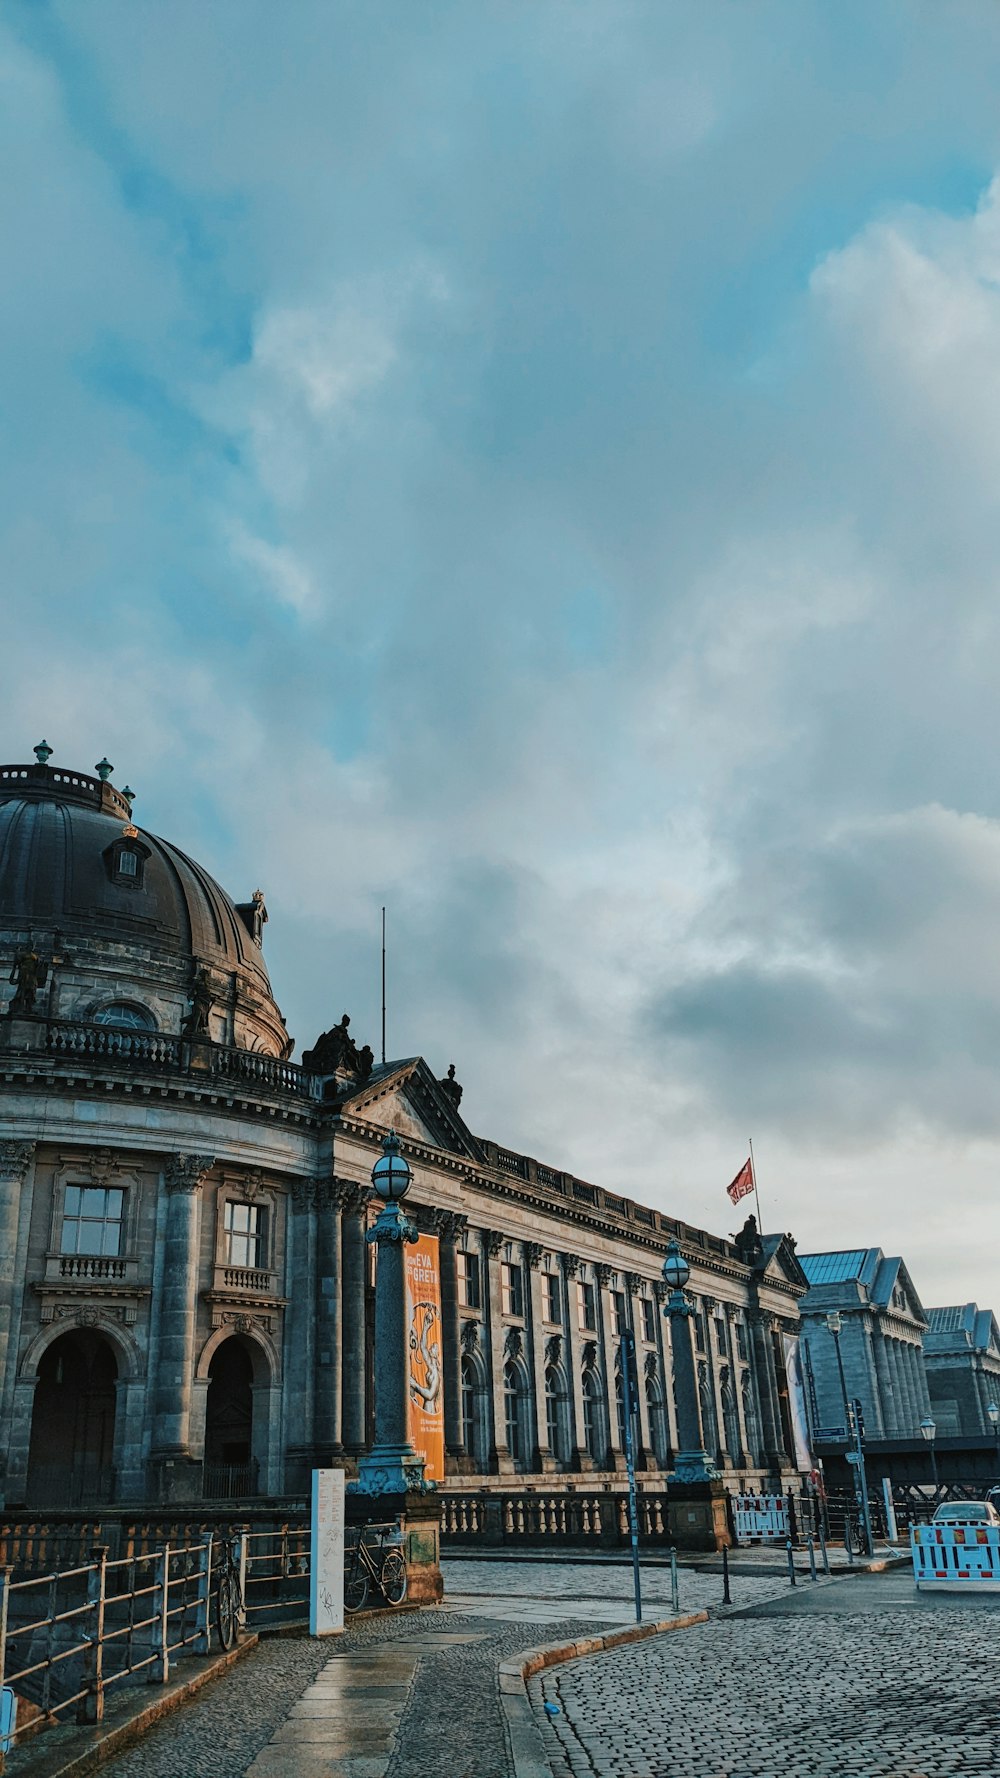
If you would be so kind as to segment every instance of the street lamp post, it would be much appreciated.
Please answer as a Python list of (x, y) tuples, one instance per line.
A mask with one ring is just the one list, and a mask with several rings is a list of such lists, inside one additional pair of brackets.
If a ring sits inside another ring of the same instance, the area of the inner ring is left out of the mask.
[(405, 1245), (418, 1241), (418, 1229), (404, 1214), (401, 1202), (411, 1184), (411, 1171), (394, 1132), (389, 1132), (383, 1140), (381, 1156), (373, 1169), (372, 1184), (383, 1201), (378, 1217), (366, 1238), (377, 1247), (375, 1299), (374, 1401), (374, 1444), (360, 1460), (356, 1491), (376, 1495), (425, 1491), (431, 1485), (424, 1479), (424, 1460), (410, 1444), (408, 1423), (409, 1373)]
[(939, 1480), (935, 1446), (936, 1430), (936, 1424), (932, 1418), (928, 1417), (920, 1421), (920, 1433), (929, 1447), (935, 1500), (939, 1491)]
[(997, 1451), (998, 1479), (1000, 1479), (1000, 1405), (995, 1401), (990, 1401), (987, 1410), (988, 1417), (997, 1440)]
[(841, 1389), (844, 1420), (844, 1428), (845, 1440), (850, 1438), (850, 1414), (840, 1341), (842, 1318), (838, 1311), (830, 1311), (826, 1317), (826, 1325), (834, 1340), (837, 1364)]
[(679, 1483), (712, 1481), (718, 1475), (704, 1446), (691, 1327), (694, 1310), (683, 1291), (690, 1275), (690, 1267), (676, 1240), (669, 1242), (661, 1273), (671, 1292), (664, 1312), (670, 1319), (676, 1398), (678, 1445), (672, 1475)]
[(834, 1340), (843, 1404), (845, 1440), (849, 1444), (853, 1441), (854, 1449), (847, 1452), (847, 1460), (854, 1470), (856, 1487), (855, 1492), (860, 1505), (868, 1558), (874, 1558), (874, 1542), (863, 1447), (863, 1431), (861, 1401), (855, 1400), (852, 1404), (848, 1400), (845, 1374), (842, 1357), (840, 1338), (843, 1319), (838, 1311), (830, 1311), (826, 1317), (826, 1324)]

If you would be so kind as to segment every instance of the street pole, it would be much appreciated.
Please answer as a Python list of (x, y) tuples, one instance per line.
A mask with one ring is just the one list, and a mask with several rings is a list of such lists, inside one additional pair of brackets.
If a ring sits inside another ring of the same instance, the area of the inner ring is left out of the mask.
[(636, 1363), (634, 1335), (630, 1329), (624, 1329), (620, 1336), (620, 1367), (621, 1371), (625, 1445), (629, 1498), (629, 1522), (633, 1572), (636, 1623), (641, 1623), (641, 1583), (639, 1559), (637, 1497), (634, 1450), (634, 1418), (638, 1411)]
[(874, 1545), (867, 1480), (863, 1449), (863, 1425), (861, 1403), (856, 1398), (851, 1405), (853, 1412), (853, 1425), (855, 1442), (854, 1461), (857, 1473), (857, 1481), (863, 1517), (867, 1554), (870, 1561), (874, 1558)]

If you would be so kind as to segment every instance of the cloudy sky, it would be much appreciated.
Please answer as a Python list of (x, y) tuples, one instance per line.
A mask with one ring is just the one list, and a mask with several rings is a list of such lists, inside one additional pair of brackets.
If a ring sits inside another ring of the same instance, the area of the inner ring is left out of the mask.
[(88, 768), (106, 752), (138, 794), (136, 819), (198, 855), (235, 895), (266, 889), (271, 977), (300, 1051), (347, 1008), (359, 1037), (378, 1045), (380, 905), (389, 906), (390, 1053), (456, 1063), (473, 1129), (722, 1232), (736, 1226), (724, 1189), (754, 1140), (766, 1224), (794, 1231), (801, 1249), (876, 1244), (905, 1255), (925, 1303), (976, 1298), (1000, 1310), (1000, 794), (1000, 11), (993, 0), (649, 0), (86, 0), (9, 0), (0, 22), (0, 357), (4, 759), (23, 759), (44, 732), (62, 764)]

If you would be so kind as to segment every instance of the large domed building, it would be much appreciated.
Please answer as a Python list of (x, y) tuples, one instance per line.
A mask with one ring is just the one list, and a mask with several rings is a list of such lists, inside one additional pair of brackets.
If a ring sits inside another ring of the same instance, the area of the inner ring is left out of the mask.
[(409, 1210), (431, 1243), (435, 1266), (422, 1388), (444, 1399), (444, 1483), (494, 1488), (568, 1475), (620, 1488), (624, 1463), (617, 1336), (634, 1331), (640, 1371), (640, 1466), (652, 1484), (671, 1470), (678, 1444), (661, 1272), (667, 1242), (679, 1238), (692, 1268), (700, 1419), (706, 1451), (732, 1487), (787, 1481), (797, 1470), (782, 1336), (795, 1334), (804, 1277), (784, 1236), (733, 1244), (474, 1135), (463, 1119), (454, 1068), (440, 1080), (420, 1057), (378, 1064), (340, 1018), (297, 1061), (263, 961), (266, 907), (260, 890), (234, 901), (199, 863), (133, 821), (133, 793), (115, 788), (106, 759), (91, 774), (61, 769), (41, 742), (33, 764), (0, 767), (0, 1504), (38, 1508), (301, 1494), (315, 1464), (355, 1463), (370, 1437), (372, 1250), (366, 1242), (371, 1174), (386, 1129), (396, 1130), (414, 1175)]

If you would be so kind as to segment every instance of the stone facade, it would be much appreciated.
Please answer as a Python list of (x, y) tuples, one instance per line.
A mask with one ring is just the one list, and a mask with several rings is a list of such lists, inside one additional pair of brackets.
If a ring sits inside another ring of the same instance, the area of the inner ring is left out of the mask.
[[(263, 896), (238, 906), (180, 852), (132, 825), (130, 809), (108, 783), (39, 766), (0, 768), (0, 948), (7, 1006), (0, 1020), (0, 1486), (7, 1506), (209, 1498), (215, 1493), (302, 1494), (313, 1465), (356, 1462), (371, 1441), (373, 1269), (370, 1175), (386, 1128), (396, 1130), (414, 1177), (406, 1212), (440, 1240), (444, 1411), (448, 1479), (492, 1487), (566, 1476), (621, 1485), (624, 1467), (617, 1336), (634, 1332), (640, 1383), (640, 1468), (651, 1483), (669, 1473), (677, 1442), (675, 1378), (660, 1266), (672, 1236), (689, 1258), (697, 1405), (704, 1447), (730, 1486), (789, 1483), (796, 1475), (781, 1334), (796, 1333), (805, 1278), (785, 1237), (736, 1245), (473, 1135), (461, 1117), (454, 1073), (440, 1081), (421, 1058), (375, 1067), (340, 1022), (297, 1067), (262, 961)], [(136, 849), (139, 878), (117, 876), (121, 844)]]

